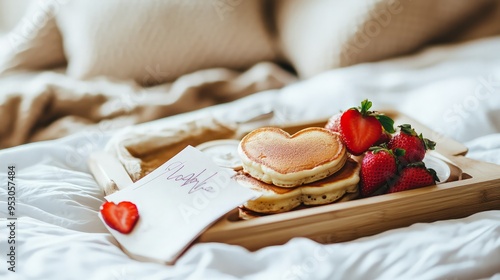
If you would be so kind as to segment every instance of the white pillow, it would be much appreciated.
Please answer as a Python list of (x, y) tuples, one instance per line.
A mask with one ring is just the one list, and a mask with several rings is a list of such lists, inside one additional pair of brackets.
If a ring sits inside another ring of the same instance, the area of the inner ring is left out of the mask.
[(493, 1), (421, 0), (417, 1), (403, 0), (358, 0), (354, 1), (334, 0), (287, 0), (276, 2), (276, 23), (282, 57), (290, 63), (297, 71), (301, 77), (310, 77), (327, 70), (359, 63), (380, 60), (412, 52), (431, 42), (437, 40), (472, 20), (486, 8), (491, 5)]
[(0, 74), (21, 70), (29, 70), (48, 69), (65, 65), (66, 61), (63, 50), (62, 39), (57, 26), (54, 15), (60, 5), (57, 1), (66, 1), (64, 0), (50, 0), (48, 1), (39, 1), (33, 2), (24, 16), (14, 29), (1, 38), (0, 47)]
[(173, 80), (182, 75), (201, 69), (220, 67), (235, 69), (245, 69), (260, 61), (273, 60), (275, 56), (271, 37), (266, 28), (262, 12), (263, 0), (226, 0), (204, 1), (166, 0), (130, 1), (110, 0), (96, 2), (85, 0), (73, 0), (62, 6), (61, 11), (57, 13), (57, 22), (63, 36), (64, 48), (68, 62), (67, 73), (72, 77), (84, 79), (102, 75), (125, 79), (131, 78), (144, 85), (151, 85)]

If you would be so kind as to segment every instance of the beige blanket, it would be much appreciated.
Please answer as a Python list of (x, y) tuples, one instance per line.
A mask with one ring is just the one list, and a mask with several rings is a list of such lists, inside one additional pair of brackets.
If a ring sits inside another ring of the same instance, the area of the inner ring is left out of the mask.
[(413, 52), (429, 44), (466, 40), (500, 33), (500, 2), (491, 0), (472, 1), (452, 0), (367, 0), (355, 1), (323, 0), (251, 1), (239, 0), (185, 1), (181, 0), (126, 2), (108, 0), (99, 5), (85, 0), (51, 0), (36, 2), (16, 29), (0, 40), (0, 149), (29, 142), (57, 138), (106, 122), (108, 128), (116, 128), (152, 120), (237, 99), (255, 92), (283, 87), (299, 78), (308, 78), (330, 69), (384, 59)]
[(147, 88), (142, 87), (133, 82), (114, 81), (108, 78), (103, 78), (86, 81), (77, 80), (59, 72), (32, 72), (10, 75), (0, 80), (0, 147), (4, 148), (28, 142), (52, 139), (60, 137), (95, 126), (106, 122), (106, 129), (113, 129), (185, 112), (236, 99), (254, 92), (281, 87), (291, 81), (294, 77), (272, 64), (261, 63), (242, 73), (223, 69), (214, 69), (199, 71), (182, 77), (174, 82)]

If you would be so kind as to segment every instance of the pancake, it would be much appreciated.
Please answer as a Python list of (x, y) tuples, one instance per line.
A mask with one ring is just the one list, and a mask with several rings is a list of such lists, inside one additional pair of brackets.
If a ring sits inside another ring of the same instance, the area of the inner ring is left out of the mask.
[(286, 132), (277, 127), (263, 127), (255, 130), (246, 135), (240, 142), (238, 149), (244, 171), (260, 181), (282, 187), (291, 188), (323, 179), (333, 174), (343, 167), (347, 158), (347, 152), (339, 134), (319, 127), (313, 127), (304, 129), (291, 136)]
[[(238, 208), (239, 213), (239, 219), (245, 220), (272, 215), (272, 214), (259, 213), (248, 209), (243, 206)], [(359, 191), (357, 191), (353, 193), (345, 193), (341, 198), (334, 202), (336, 203), (348, 201), (356, 199), (359, 195)], [(315, 206), (312, 206), (300, 205), (291, 211), (295, 211), (303, 209), (307, 209)]]
[(246, 209), (261, 213), (280, 213), (289, 211), (297, 207), (302, 204), (309, 205), (319, 205), (331, 203), (337, 201), (347, 193), (357, 193), (358, 189), (360, 163), (349, 158), (346, 163), (340, 171), (328, 177), (318, 181), (293, 188), (283, 188), (262, 182), (243, 172), (237, 173), (233, 178), (241, 185), (261, 193), (262, 195), (257, 199), (248, 201), (243, 205)]
[(264, 213), (277, 213), (289, 211), (301, 204), (302, 195), (300, 187), (292, 188), (283, 188), (262, 182), (242, 172), (238, 172), (233, 178), (241, 185), (256, 191), (262, 195), (259, 198), (247, 201), (244, 205), (247, 209), (251, 209), (257, 212)]
[(302, 203), (306, 205), (321, 205), (330, 203), (339, 200), (345, 193), (353, 193), (357, 192), (358, 188), (360, 165), (359, 163), (349, 158), (346, 162), (343, 168), (333, 175), (318, 181), (301, 186), (300, 188), (302, 192)]

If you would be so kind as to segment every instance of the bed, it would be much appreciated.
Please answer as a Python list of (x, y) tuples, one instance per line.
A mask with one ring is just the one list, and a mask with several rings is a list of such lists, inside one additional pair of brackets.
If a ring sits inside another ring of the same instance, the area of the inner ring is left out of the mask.
[[(250, 71), (240, 73), (219, 69), (202, 72), (205, 82), (224, 94), (210, 96), (200, 103), (197, 95), (186, 90), (158, 107), (153, 106), (164, 88), (182, 87), (182, 80), (148, 87), (148, 96), (136, 83), (108, 78), (82, 80), (59, 69), (19, 71), (2, 76), (2, 90), (12, 94), (3, 96), (2, 121), (7, 124), (1, 132), (3, 149), (0, 153), (2, 182), (7, 182), (9, 166), (15, 166), (16, 174), (16, 254), (15, 273), (8, 271), (8, 246), (2, 237), (2, 268), (0, 274), (2, 279), (368, 279), (500, 279), (500, 206), (462, 218), (415, 224), (342, 243), (321, 244), (306, 238), (293, 238), (285, 244), (249, 251), (242, 247), (223, 243), (195, 243), (172, 265), (137, 261), (127, 256), (97, 216), (105, 195), (89, 170), (87, 163), (90, 153), (105, 150), (112, 138), (133, 131), (156, 131), (195, 119), (219, 116), (236, 122), (272, 112), (272, 116), (264, 120), (263, 126), (329, 118), (340, 110), (354, 106), (368, 96), (379, 110), (396, 109), (438, 133), (427, 137), (439, 138), (442, 134), (463, 144), (469, 149), (466, 157), (500, 165), (500, 37), (494, 36), (457, 43), (428, 47), (408, 55), (373, 62), (359, 63), (314, 73), (307, 66), (301, 75), (309, 77), (299, 79), (271, 63), (257, 65), (266, 75), (253, 75), (245, 85), (233, 82)], [(1, 236), (10, 236), (8, 213), (8, 190), (3, 186), (0, 190)], [(84, 101), (99, 108), (89, 114), (86, 106), (71, 117), (61, 117), (61, 112), (66, 112)], [(181, 107), (187, 100), (197, 100), (191, 106)], [(229, 88), (234, 89), (236, 83), (237, 94), (231, 96)], [(5, 121), (15, 116), (16, 122)]]

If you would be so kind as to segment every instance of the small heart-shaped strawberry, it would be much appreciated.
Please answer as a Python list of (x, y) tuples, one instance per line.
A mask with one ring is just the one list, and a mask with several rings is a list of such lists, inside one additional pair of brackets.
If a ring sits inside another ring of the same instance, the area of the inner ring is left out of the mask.
[(365, 152), (379, 140), (384, 130), (390, 133), (394, 132), (393, 126), (394, 122), (391, 118), (373, 111), (369, 111), (372, 105), (372, 102), (365, 100), (361, 102), (361, 106), (356, 108), (351, 108), (345, 111), (341, 116), (339, 126), (341, 136), (349, 152), (354, 155), (360, 155)]
[(360, 155), (369, 149), (379, 138), (382, 132), (382, 128), (378, 120), (372, 116), (368, 116), (364, 117), (358, 110), (350, 109), (342, 115), (340, 124), (342, 137), (349, 151), (350, 152), (355, 155)]
[(138, 210), (135, 204), (129, 201), (123, 201), (117, 204), (107, 201), (100, 207), (100, 211), (105, 222), (108, 226), (117, 231), (124, 234), (127, 234), (131, 232), (135, 226), (139, 218)]

